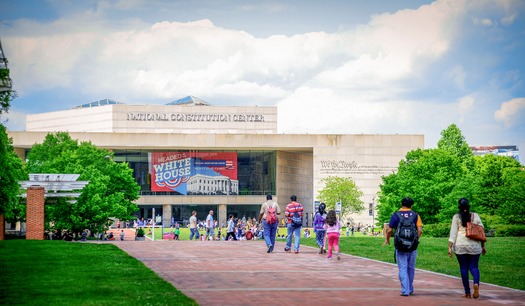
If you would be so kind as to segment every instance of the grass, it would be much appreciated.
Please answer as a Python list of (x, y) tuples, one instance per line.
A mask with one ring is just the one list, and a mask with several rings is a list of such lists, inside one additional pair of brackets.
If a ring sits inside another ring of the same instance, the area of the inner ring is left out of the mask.
[(59, 241), (6, 240), (0, 242), (0, 282), (2, 286), (0, 293), (0, 305), (160, 305), (197, 305), (195, 301), (186, 296), (149, 269), (142, 263), (111, 244), (74, 243)]
[[(482, 282), (518, 289), (525, 290), (525, 245), (525, 237), (495, 237), (489, 239), (486, 245), (487, 254), (480, 258), (479, 268)], [(423, 236), (420, 240), (416, 268), (445, 274), (460, 277), (459, 265), (455, 257), (451, 259), (448, 255), (448, 238), (435, 238)], [(385, 238), (357, 235), (353, 237), (341, 236), (339, 244), (341, 252), (344, 253), (391, 263), (394, 263), (394, 249), (393, 244), (381, 247)], [(300, 244), (317, 247), (315, 238), (302, 238)]]

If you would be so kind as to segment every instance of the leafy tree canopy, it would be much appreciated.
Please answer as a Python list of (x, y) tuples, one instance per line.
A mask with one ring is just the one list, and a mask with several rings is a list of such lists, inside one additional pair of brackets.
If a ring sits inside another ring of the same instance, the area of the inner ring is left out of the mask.
[(19, 200), (17, 196), (20, 192), (19, 180), (24, 179), (24, 174), (22, 166), (22, 162), (18, 156), (15, 153), (12, 146), (12, 141), (8, 137), (6, 129), (1, 123), (0, 125), (0, 215), (4, 214), (7, 219), (13, 217), (13, 210), (18, 206)]
[(138, 208), (133, 202), (138, 198), (138, 193), (140, 188), (133, 178), (132, 169), (125, 163), (117, 163), (112, 161), (112, 152), (97, 148), (89, 142), (79, 143), (71, 138), (67, 132), (61, 132), (54, 134), (48, 134), (43, 143), (34, 145), (32, 149), (27, 156), (27, 169), (29, 173), (61, 173), (80, 174), (79, 180), (86, 180), (90, 182), (82, 191), (81, 195), (74, 205), (60, 198), (48, 200), (53, 203), (46, 206), (46, 221), (50, 223), (50, 228), (69, 230), (77, 234), (86, 228), (94, 232), (102, 232), (109, 218), (117, 218), (123, 220), (129, 220)]
[(450, 124), (447, 128), (441, 132), (441, 136), (442, 136), (438, 142), (438, 148), (447, 151), (452, 154), (457, 156), (463, 160), (467, 159), (473, 156), (473, 154), (459, 128), (454, 124)]
[(350, 213), (360, 212), (364, 210), (363, 202), (361, 198), (363, 194), (356, 185), (354, 181), (350, 178), (343, 177), (329, 176), (329, 177), (322, 179), (321, 182), (325, 183), (325, 187), (319, 192), (318, 200), (325, 203), (328, 210), (335, 209), (335, 203), (341, 201), (341, 213), (343, 216)]
[(413, 209), (420, 213), (424, 222), (429, 223), (435, 223), (437, 220), (437, 216), (443, 207), (446, 195), (453, 191), (457, 183), (464, 173), (459, 158), (446, 151), (439, 149), (417, 149), (406, 154), (406, 159), (399, 162), (398, 172), (385, 177), (380, 187), (378, 211), (379, 216), (378, 221), (383, 223), (388, 221), (392, 213), (400, 208), (402, 198), (407, 197), (412, 197), (414, 201)]
[(489, 155), (474, 157), (463, 136), (457, 127), (453, 124), (441, 133), (442, 137), (438, 143), (438, 149), (417, 149), (407, 153), (405, 159), (400, 162), (397, 172), (382, 178), (379, 195), (378, 222), (387, 222), (393, 212), (399, 209), (402, 197), (411, 196), (415, 200), (414, 209), (420, 213), (424, 223), (428, 224), (443, 222), (448, 222), (457, 211), (457, 202), (459, 198), (464, 197), (468, 198), (471, 204), (471, 210), (490, 215), (498, 215), (512, 223), (525, 223), (525, 211), (522, 207), (525, 196), (524, 171), (522, 166), (515, 160), (509, 157)]

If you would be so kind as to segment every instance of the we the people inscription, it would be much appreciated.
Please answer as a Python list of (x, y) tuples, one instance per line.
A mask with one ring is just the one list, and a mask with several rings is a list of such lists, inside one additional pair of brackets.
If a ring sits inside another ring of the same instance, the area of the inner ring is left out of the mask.
[(393, 166), (372, 165), (360, 164), (355, 161), (335, 160), (321, 160), (320, 163), (321, 167), (320, 174), (331, 175), (350, 175), (363, 174), (384, 175), (388, 175), (395, 171), (398, 168)]

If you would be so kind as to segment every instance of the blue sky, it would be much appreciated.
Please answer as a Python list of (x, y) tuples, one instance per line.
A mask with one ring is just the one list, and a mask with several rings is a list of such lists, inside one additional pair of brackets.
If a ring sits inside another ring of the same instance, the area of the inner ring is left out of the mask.
[(30, 1), (0, 0), (0, 37), (18, 96), (13, 102), (9, 113), (1, 118), (10, 130), (24, 130), (26, 114), (68, 109), (81, 104), (107, 98), (130, 104), (164, 104), (189, 95), (198, 97), (214, 105), (274, 105), (278, 107), (279, 133), (424, 134), (426, 148), (436, 147), (442, 130), (452, 123), (458, 125), (470, 146), (497, 145), (517, 145), (525, 151), (525, 1), (516, 0), (372, 1), (239, 1), (235, 0), (157, 1), (128, 0), (124, 1)]

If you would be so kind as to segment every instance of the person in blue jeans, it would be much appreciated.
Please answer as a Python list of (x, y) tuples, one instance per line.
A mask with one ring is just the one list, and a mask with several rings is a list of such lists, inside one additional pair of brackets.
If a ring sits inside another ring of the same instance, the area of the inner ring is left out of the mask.
[(190, 240), (193, 240), (194, 236), (198, 241), (199, 237), (199, 234), (196, 215), (197, 214), (195, 210), (194, 212), (193, 210), (192, 215), (189, 219), (190, 231)]
[(297, 254), (299, 253), (300, 242), (302, 225), (302, 220), (304, 208), (301, 204), (297, 202), (297, 198), (294, 194), (290, 197), (291, 201), (286, 207), (285, 216), (287, 219), (287, 229), (288, 233), (286, 245), (285, 252), (291, 252), (292, 234), (294, 237), (294, 253)]
[[(415, 249), (409, 252), (399, 251), (396, 245), (396, 257), (399, 271), (398, 275), (401, 285), (401, 296), (408, 296), (413, 294), (414, 290), (413, 283), (415, 275), (415, 267), (417, 255), (417, 243)], [(416, 216), (414, 220), (417, 230), (418, 240), (422, 233), (422, 227), (423, 225), (420, 216), (411, 209), (414, 203), (413, 198), (407, 197), (402, 199), (402, 208), (391, 216), (386, 235), (386, 239), (382, 246), (390, 244), (390, 238), (392, 235), (392, 230), (397, 228), (401, 220), (398, 211), (404, 218), (411, 218), (414, 213)]]
[(276, 234), (279, 222), (277, 218), (274, 223), (269, 224), (267, 220), (268, 212), (269, 207), (275, 210), (276, 215), (280, 215), (281, 211), (278, 204), (272, 200), (272, 195), (267, 195), (266, 198), (267, 200), (261, 206), (258, 222), (263, 225), (263, 234), (265, 242), (267, 246), (267, 253), (271, 253), (274, 250)]

